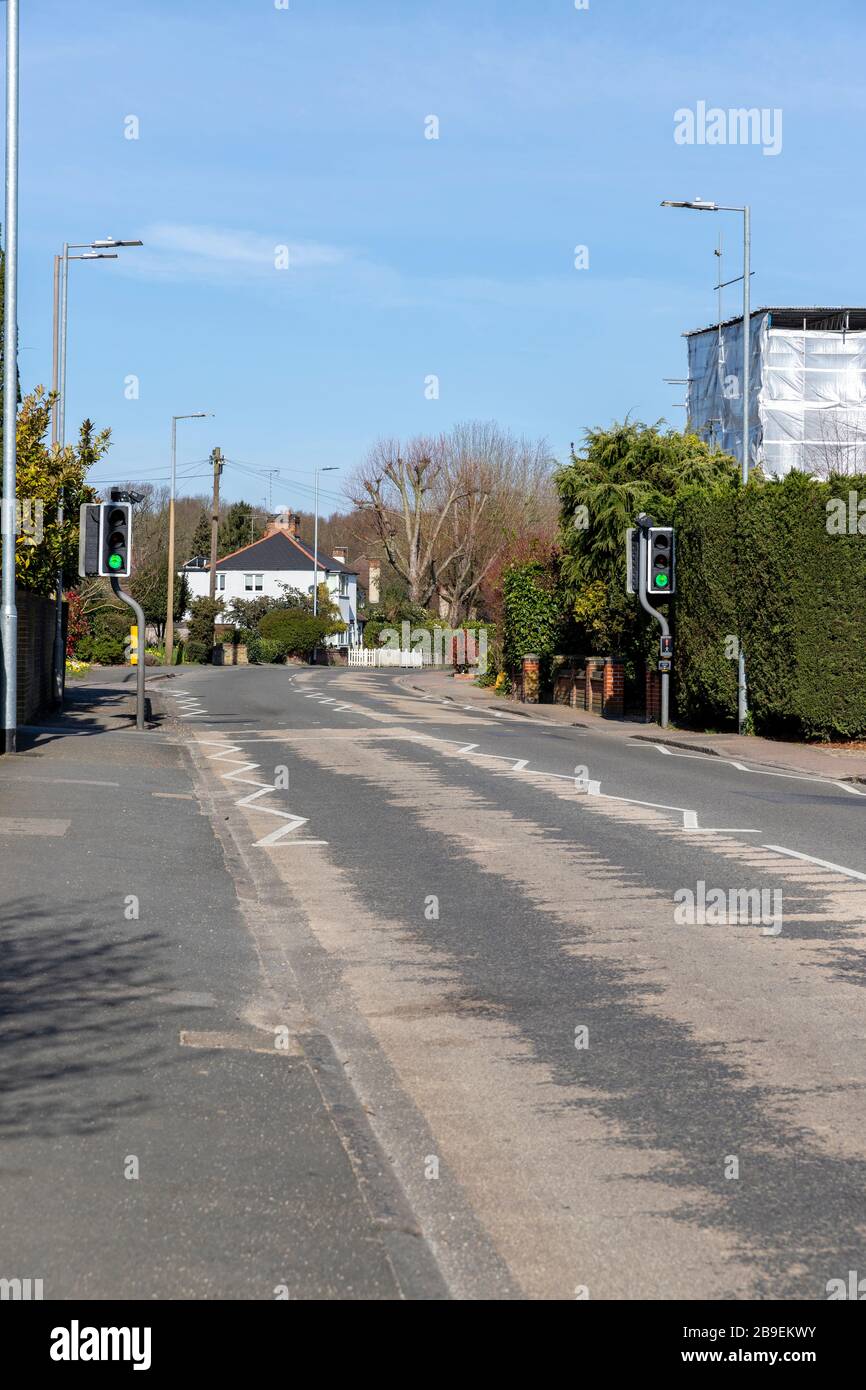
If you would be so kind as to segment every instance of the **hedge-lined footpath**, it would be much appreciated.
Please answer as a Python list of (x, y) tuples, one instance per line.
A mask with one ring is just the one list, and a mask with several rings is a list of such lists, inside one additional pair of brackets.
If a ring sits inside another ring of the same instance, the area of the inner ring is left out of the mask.
[(816, 739), (852, 739), (866, 736), (866, 535), (847, 527), (857, 523), (857, 502), (849, 508), (849, 493), (866, 502), (866, 478), (843, 478), (825, 484), (794, 471), (778, 482), (752, 481), (746, 489), (683, 497), (677, 506), (677, 561), (675, 706), (680, 719), (712, 725), (732, 725), (736, 718), (736, 653), (729, 638), (741, 633), (745, 644), (749, 707), (755, 733)]

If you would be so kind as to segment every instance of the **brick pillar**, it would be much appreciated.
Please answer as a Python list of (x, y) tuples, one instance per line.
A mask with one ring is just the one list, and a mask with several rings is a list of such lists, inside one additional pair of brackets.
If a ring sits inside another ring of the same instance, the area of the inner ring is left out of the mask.
[(661, 710), (661, 682), (659, 672), (647, 663), (645, 677), (645, 701), (646, 715), (648, 722), (660, 722)]
[(539, 656), (533, 652), (523, 655), (522, 665), (523, 671), (523, 701), (529, 703), (539, 703)]
[(604, 667), (603, 708), (603, 716), (617, 718), (622, 717), (624, 710), (624, 666), (621, 660), (614, 658), (607, 658)]

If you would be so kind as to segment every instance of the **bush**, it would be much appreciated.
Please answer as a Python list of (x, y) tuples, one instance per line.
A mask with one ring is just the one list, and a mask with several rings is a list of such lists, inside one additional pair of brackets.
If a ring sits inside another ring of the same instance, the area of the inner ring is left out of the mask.
[(248, 645), (247, 650), (248, 661), (254, 664), (272, 664), (284, 662), (287, 657), (282, 643), (277, 640), (259, 637), (255, 637), (252, 643)]
[[(202, 646), (208, 650), (205, 660), (209, 661), (214, 643), (214, 631), (216, 618), (221, 611), (222, 605), (220, 600), (203, 597), (193, 601), (189, 608), (191, 616), (188, 627), (189, 648)], [(200, 658), (187, 658), (191, 660), (199, 660)]]
[(206, 664), (210, 662), (212, 653), (212, 646), (199, 641), (189, 640), (186, 645), (184, 653), (184, 659), (186, 663), (193, 664)]
[(332, 624), (326, 619), (297, 610), (273, 610), (263, 616), (258, 625), (258, 634), (260, 639), (279, 645), (283, 656), (309, 656), (332, 628)]
[(545, 667), (558, 647), (566, 624), (567, 600), (562, 590), (557, 569), (537, 560), (508, 567), (503, 575), (504, 617), (503, 661), (507, 670), (514, 672), (521, 668), (523, 655), (532, 652), (538, 653)]
[(110, 665), (121, 664), (125, 658), (125, 643), (118, 639), (106, 636), (102, 637), (88, 636), (80, 640), (76, 649), (76, 659), (85, 662), (90, 662), (102, 665)]

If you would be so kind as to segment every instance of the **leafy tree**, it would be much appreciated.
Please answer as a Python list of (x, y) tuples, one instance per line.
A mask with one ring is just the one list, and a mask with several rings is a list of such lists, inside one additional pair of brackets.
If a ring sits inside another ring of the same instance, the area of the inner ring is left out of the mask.
[(211, 519), (207, 512), (203, 509), (196, 526), (189, 549), (190, 553), (188, 559), (198, 556), (209, 557), (211, 542)]
[[(218, 527), (218, 555), (227, 555), (249, 544), (255, 539), (254, 511), (251, 505), (244, 500), (231, 504), (225, 517)], [(208, 548), (203, 553), (210, 555), (210, 538), (208, 538)]]
[(214, 629), (215, 621), (221, 611), (222, 605), (220, 600), (204, 597), (193, 600), (190, 605), (189, 644), (199, 644), (208, 650), (208, 656), (214, 644)]
[(626, 590), (625, 533), (642, 510), (650, 513), (659, 525), (672, 521), (677, 498), (690, 490), (708, 493), (737, 486), (738, 466), (731, 456), (711, 449), (699, 436), (677, 432), (626, 420), (607, 429), (587, 429), (583, 451), (579, 455), (572, 446), (571, 461), (555, 475), (561, 506), (560, 524), (561, 574), (565, 592), (587, 650), (640, 653), (645, 645), (646, 620)]
[[(130, 591), (140, 604), (144, 612), (146, 622), (156, 628), (158, 636), (162, 638), (165, 629), (168, 595), (167, 589), (168, 571), (168, 560), (167, 551), (163, 551), (152, 559), (147, 565), (136, 569), (130, 581)], [(182, 575), (175, 579), (174, 591), (173, 614), (175, 622), (179, 621), (189, 605), (190, 592), (186, 576)]]
[[(82, 424), (77, 444), (52, 451), (47, 444), (52, 398), (41, 386), (24, 396), (17, 422), (17, 496), (24, 506), (30, 508), (35, 521), (42, 507), (42, 536), (30, 534), (23, 528), (16, 545), (16, 578), (21, 586), (45, 595), (54, 592), (58, 570), (62, 569), (66, 582), (73, 582), (77, 576), (78, 520), (80, 504), (96, 497), (85, 481), (88, 470), (104, 456), (110, 444), (110, 430), (96, 433), (89, 419)], [(62, 497), (66, 517), (61, 526), (57, 521), (57, 510)]]

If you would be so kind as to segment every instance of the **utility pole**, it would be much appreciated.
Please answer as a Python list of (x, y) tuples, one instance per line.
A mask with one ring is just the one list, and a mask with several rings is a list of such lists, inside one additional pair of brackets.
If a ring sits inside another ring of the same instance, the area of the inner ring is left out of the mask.
[(219, 482), (223, 466), (223, 457), (220, 450), (217, 446), (212, 452), (211, 457), (213, 468), (213, 495), (211, 525), (211, 540), (209, 586), (209, 597), (214, 600), (216, 589), (216, 572), (219, 518)]

